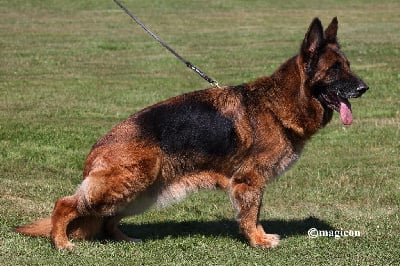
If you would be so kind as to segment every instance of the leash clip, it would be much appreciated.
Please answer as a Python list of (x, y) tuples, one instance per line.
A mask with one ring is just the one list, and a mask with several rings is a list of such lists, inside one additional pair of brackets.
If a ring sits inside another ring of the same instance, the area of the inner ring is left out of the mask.
[(214, 80), (211, 84), (212, 86), (217, 88), (221, 89), (221, 88), (218, 83), (219, 82)]

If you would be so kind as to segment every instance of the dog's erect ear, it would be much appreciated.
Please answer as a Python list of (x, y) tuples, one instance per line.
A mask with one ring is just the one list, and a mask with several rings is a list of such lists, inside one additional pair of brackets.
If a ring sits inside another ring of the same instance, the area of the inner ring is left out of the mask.
[(318, 18), (314, 18), (314, 19), (310, 25), (308, 30), (305, 36), (301, 49), (303, 56), (309, 56), (317, 52), (318, 50), (322, 45), (324, 41), (324, 37), (323, 28), (321, 22)]
[(327, 42), (330, 43), (337, 43), (337, 39), (338, 23), (337, 17), (334, 17), (329, 25), (325, 31), (325, 37)]
[(321, 22), (318, 18), (315, 18), (310, 25), (302, 44), (300, 53), (304, 64), (305, 70), (308, 75), (312, 75), (316, 68), (318, 61), (319, 55), (321, 48), (325, 45), (325, 41), (323, 29)]

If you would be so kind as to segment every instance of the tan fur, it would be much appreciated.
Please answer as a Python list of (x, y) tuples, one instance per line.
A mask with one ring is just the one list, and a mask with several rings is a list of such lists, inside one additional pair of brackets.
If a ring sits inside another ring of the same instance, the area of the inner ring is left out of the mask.
[(25, 225), (20, 226), (14, 229), (15, 232), (36, 237), (50, 237), (50, 232), (52, 227), (51, 220), (50, 218), (45, 218), (32, 222), (31, 224)]

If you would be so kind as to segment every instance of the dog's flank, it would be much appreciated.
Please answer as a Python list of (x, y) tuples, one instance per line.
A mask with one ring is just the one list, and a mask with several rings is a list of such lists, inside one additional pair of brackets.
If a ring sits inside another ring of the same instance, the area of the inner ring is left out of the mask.
[(349, 62), (340, 49), (337, 39), (338, 21), (334, 18), (324, 33), (320, 20), (316, 18), (312, 22), (306, 34), (298, 54), (290, 59), (269, 77), (262, 77), (254, 81), (237, 86), (207, 89), (178, 96), (149, 107), (133, 115), (115, 127), (94, 145), (86, 160), (83, 175), (84, 180), (74, 195), (61, 198), (56, 202), (51, 219), (44, 220), (15, 229), (19, 233), (36, 236), (50, 236), (57, 249), (68, 249), (74, 247), (68, 238), (91, 238), (99, 232), (118, 240), (138, 242), (119, 231), (118, 224), (123, 217), (142, 213), (152, 206), (162, 207), (185, 196), (189, 192), (201, 189), (221, 188), (227, 192), (236, 210), (238, 225), (252, 247), (271, 248), (278, 246), (279, 236), (266, 233), (258, 220), (265, 185), (267, 181), (283, 173), (298, 159), (306, 141), (331, 120), (334, 111), (338, 111), (343, 124), (351, 124), (353, 119), (349, 98), (359, 97), (368, 89), (367, 85), (350, 70)]

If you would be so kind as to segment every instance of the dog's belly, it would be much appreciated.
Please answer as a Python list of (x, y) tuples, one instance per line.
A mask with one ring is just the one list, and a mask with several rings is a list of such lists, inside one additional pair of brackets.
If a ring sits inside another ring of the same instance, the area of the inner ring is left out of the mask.
[(161, 208), (165, 207), (182, 199), (188, 194), (202, 189), (214, 189), (220, 184), (222, 176), (220, 175), (207, 172), (199, 172), (201, 173), (192, 174), (181, 177), (170, 183), (162, 185), (157, 184), (149, 188), (122, 208), (119, 212), (125, 216), (135, 215), (143, 212), (152, 207)]

